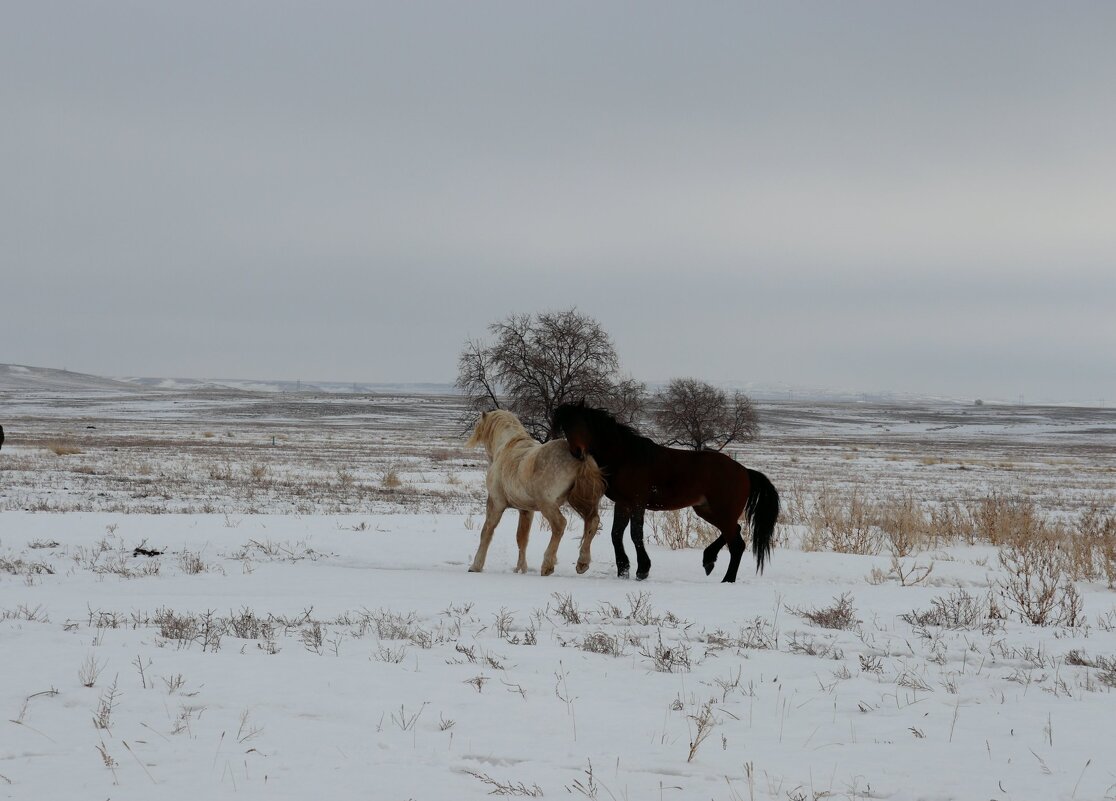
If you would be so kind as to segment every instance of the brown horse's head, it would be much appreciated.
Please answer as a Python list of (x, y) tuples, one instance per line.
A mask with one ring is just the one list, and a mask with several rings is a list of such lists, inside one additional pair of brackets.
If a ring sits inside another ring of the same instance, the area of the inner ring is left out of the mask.
[(552, 419), (551, 436), (563, 436), (566, 440), (570, 453), (580, 460), (584, 460), (590, 451), (592, 443), (592, 433), (584, 416), (578, 412), (585, 410), (584, 404), (575, 404), (567, 403), (559, 406), (555, 411)]

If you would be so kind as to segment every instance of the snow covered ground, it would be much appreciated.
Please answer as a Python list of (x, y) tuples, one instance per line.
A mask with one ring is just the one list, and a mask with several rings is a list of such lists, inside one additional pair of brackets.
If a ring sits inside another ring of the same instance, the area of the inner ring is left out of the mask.
[[(481, 455), (462, 452), (453, 399), (300, 397), (142, 392), (7, 398), (2, 409), (9, 437), (0, 459), (0, 798), (357, 798), (426, 800), (499, 796), (615, 799), (1116, 799), (1116, 594), (1101, 583), (1079, 582), (1085, 626), (1041, 627), (987, 615), (1003, 575), (993, 546), (953, 546), (915, 555), (906, 561), (935, 567), (918, 587), (887, 579), (890, 557), (801, 551), (802, 526), (784, 526), (768, 572), (728, 586), (702, 574), (699, 552), (652, 546), (652, 577), (643, 583), (615, 579), (609, 538), (597, 538), (591, 571), (575, 575), (576, 534), (567, 532), (555, 576), (516, 575), (512, 515), (497, 531), (484, 574), (468, 574), (483, 509)], [(1116, 491), (1109, 416), (1104, 413), (836, 406), (821, 411), (804, 405), (765, 406), (765, 438), (740, 455), (791, 495), (814, 492), (813, 480), (939, 500), (1009, 489), (1065, 515), (1082, 499)], [(528, 560), (537, 568), (548, 535), (535, 529)], [(934, 609), (950, 609), (949, 626), (926, 622)]]

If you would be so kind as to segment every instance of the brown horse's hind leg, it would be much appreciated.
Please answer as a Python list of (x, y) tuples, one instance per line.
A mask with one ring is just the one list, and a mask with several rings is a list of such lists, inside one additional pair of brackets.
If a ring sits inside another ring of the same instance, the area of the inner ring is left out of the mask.
[(521, 573), (529, 572), (526, 560), (526, 552), (534, 513), (531, 511), (521, 510), (519, 513), (519, 520), (516, 538), (519, 552), (518, 561), (514, 572)]
[(631, 516), (631, 511), (618, 505), (614, 509), (613, 524), (611, 534), (614, 547), (616, 564), (619, 578), (627, 578), (629, 574), (630, 563), (623, 544), (623, 535)]
[(746, 549), (743, 538), (741, 534), (741, 527), (738, 523), (735, 527), (735, 531), (722, 533), (722, 537), (726, 539), (730, 554), (730, 563), (722, 582), (733, 583), (736, 581), (737, 574), (741, 559)]
[(703, 504), (693, 507), (694, 512), (702, 519), (723, 532), (703, 550), (703, 565), (706, 575), (710, 575), (715, 565), (719, 553), (728, 541), (721, 520), (714, 518), (708, 505)]

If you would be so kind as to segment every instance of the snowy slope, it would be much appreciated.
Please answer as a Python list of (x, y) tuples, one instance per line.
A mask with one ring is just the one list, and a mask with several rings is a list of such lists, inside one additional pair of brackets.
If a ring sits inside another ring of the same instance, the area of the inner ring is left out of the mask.
[[(997, 575), (990, 549), (955, 548), (936, 556), (935, 587), (869, 586), (864, 576), (886, 559), (778, 550), (767, 574), (729, 587), (701, 574), (698, 552), (652, 549), (652, 578), (640, 584), (614, 578), (608, 538), (598, 539), (590, 573), (574, 575), (575, 542), (563, 542), (557, 576), (514, 575), (514, 523), (504, 520), (483, 575), (465, 572), (478, 535), (476, 521), (462, 515), (286, 516), (43, 514), (5, 513), (0, 559), (44, 565), (29, 577), (0, 573), (0, 635), (5, 679), (0, 688), (0, 798), (270, 798), (481, 799), (502, 786), (509, 794), (628, 799), (857, 798), (931, 799), (1107, 797), (1116, 783), (1115, 694), (1091, 669), (1067, 664), (1068, 651), (1116, 655), (1114, 595), (1100, 587), (1084, 587), (1088, 629), (1040, 629), (1009, 621), (960, 630), (912, 626), (899, 616), (961, 588), (981, 596)], [(851, 630), (823, 630), (794, 612), (823, 606), (849, 591), (860, 622)], [(242, 637), (176, 633), (172, 622), (206, 614), (239, 621)], [(139, 543), (169, 552), (154, 560), (130, 555)], [(535, 532), (529, 559), (536, 568), (547, 537)], [(90, 660), (100, 673), (90, 688), (78, 676)], [(705, 708), (711, 720), (706, 738), (692, 749)]]

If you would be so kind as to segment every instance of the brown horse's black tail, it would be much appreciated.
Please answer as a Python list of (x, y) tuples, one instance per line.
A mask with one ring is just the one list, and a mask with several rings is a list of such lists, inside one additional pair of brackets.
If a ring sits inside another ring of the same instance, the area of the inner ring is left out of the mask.
[(756, 470), (748, 469), (750, 484), (750, 491), (745, 510), (746, 515), (752, 526), (752, 548), (756, 563), (758, 573), (762, 573), (766, 562), (770, 556), (775, 525), (779, 514), (779, 496), (777, 490), (765, 475)]

